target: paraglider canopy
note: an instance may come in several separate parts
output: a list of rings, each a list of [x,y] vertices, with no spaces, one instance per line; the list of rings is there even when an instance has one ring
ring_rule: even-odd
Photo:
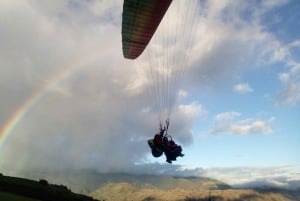
[[[172,0],[124,0],[123,8],[122,27],[122,42],[123,54],[125,58],[130,59],[134,59],[138,57],[144,50],[151,39],[158,26],[167,10]]]

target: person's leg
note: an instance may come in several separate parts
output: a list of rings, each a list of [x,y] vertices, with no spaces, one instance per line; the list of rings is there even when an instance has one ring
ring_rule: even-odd
[[[171,160],[169,151],[164,151],[166,158],[166,162],[171,163],[172,163]]]

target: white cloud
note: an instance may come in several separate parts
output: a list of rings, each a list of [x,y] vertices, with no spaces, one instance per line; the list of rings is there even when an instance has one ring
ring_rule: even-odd
[[[240,116],[241,114],[237,112],[223,112],[225,113],[220,113],[216,115],[215,115],[214,119],[217,121],[222,121],[233,120],[235,118]]]
[[[185,115],[190,117],[198,115],[202,115],[206,114],[206,111],[204,107],[200,104],[196,102],[194,102],[188,105],[179,105],[178,107],[178,111],[184,113]]]
[[[178,96],[177,94],[178,98],[178,99],[182,99],[186,97],[188,94],[188,92],[182,89],[181,88],[178,92]]]
[[[280,73],[279,76],[278,75],[280,81],[284,83],[288,83],[290,79],[290,74],[288,73]]]
[[[193,124],[193,120],[197,117],[201,117],[206,116],[207,112],[204,106],[196,102],[193,102],[189,104],[181,104],[174,108],[174,111],[171,117],[171,124],[170,133],[180,142],[185,144],[189,144],[192,140],[192,131],[191,129]]]
[[[298,47],[300,47],[300,40],[296,40],[294,41],[289,44],[288,45],[289,48]]]
[[[266,0],[262,2],[265,7],[266,5],[266,8],[273,8],[277,6],[279,6],[288,2],[288,0]]]
[[[300,83],[292,83],[294,82],[286,84],[282,90],[279,94],[277,98],[279,104],[294,105],[300,102]]]
[[[253,90],[249,85],[248,83],[238,83],[240,84],[236,84],[233,88],[234,91],[238,93],[243,94],[253,92]]]
[[[125,87],[124,91],[133,95],[139,94],[143,92],[143,91],[147,89],[147,85],[151,85],[153,83],[149,83],[151,82],[148,78],[147,80],[147,75],[144,69],[143,71],[141,67],[138,68],[136,68],[136,70],[134,73],[134,75],[132,75],[130,80],[126,87]]]
[[[297,49],[299,52],[300,48],[300,41],[296,40],[285,46],[285,48],[287,51],[287,56],[284,60],[285,64],[288,68],[288,70],[284,72],[278,73],[278,77],[281,82],[283,86],[282,90],[279,93],[277,97],[277,103],[279,104],[294,105],[300,102],[300,64],[296,59]],[[296,51],[296,53],[293,52]]]
[[[274,117],[271,118],[265,121],[257,119],[248,119],[240,120],[235,122],[229,121],[231,122],[222,122],[218,124],[212,129],[211,128],[210,134],[214,134],[225,133],[241,135],[256,134],[268,134],[272,132],[272,129],[270,125],[274,120]],[[232,117],[232,113],[231,116],[229,115],[231,117]],[[224,117],[226,116],[225,114]]]
[[[206,176],[212,178],[216,178],[220,180],[228,183],[236,187],[246,187],[250,188],[257,187],[277,187],[289,189],[298,189],[300,186],[300,180],[299,173],[293,171],[294,166],[270,166],[268,167],[218,167],[202,169],[201,175]]]

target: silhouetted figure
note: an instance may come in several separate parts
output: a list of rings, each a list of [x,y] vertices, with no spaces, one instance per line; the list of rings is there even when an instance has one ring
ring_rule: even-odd
[[[180,145],[178,145],[173,141],[171,136],[167,134],[168,125],[168,121],[166,121],[167,127],[162,128],[162,126],[160,126],[160,130],[159,133],[155,134],[154,139],[149,139],[148,142],[152,152],[152,155],[155,157],[160,157],[164,152],[166,157],[166,162],[171,163],[173,162],[171,161],[175,161],[178,156],[182,157],[185,155],[183,154],[182,153],[182,149]]]

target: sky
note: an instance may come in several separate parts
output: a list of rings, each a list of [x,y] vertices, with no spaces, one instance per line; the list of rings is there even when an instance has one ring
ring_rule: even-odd
[[[163,57],[165,50],[158,37],[162,28],[157,31],[147,50],[138,60],[128,60],[123,58],[121,29],[123,2],[118,0],[57,0],[51,1],[25,0],[1,0],[0,8],[0,173],[18,175],[28,171],[38,171],[94,169],[103,172],[123,172],[149,174],[167,174],[203,176],[219,179],[232,185],[272,184],[284,187],[300,186],[300,124],[300,21],[300,2],[296,0],[235,1],[229,0],[220,1],[216,0],[194,2],[192,16],[186,37],[169,37],[169,41],[176,43],[178,51],[174,51],[174,66],[181,64],[180,69],[184,71],[176,89],[176,101],[172,109],[169,132],[177,143],[182,144],[184,156],[172,164],[167,164],[164,157],[153,159],[146,141],[158,131],[158,116],[152,95],[148,93],[151,86],[156,86],[146,65]],[[176,32],[174,22],[182,23],[184,18],[175,18],[173,4],[166,14],[173,20],[162,22],[168,25],[167,33]],[[147,53],[151,48],[158,49],[155,54]]]

